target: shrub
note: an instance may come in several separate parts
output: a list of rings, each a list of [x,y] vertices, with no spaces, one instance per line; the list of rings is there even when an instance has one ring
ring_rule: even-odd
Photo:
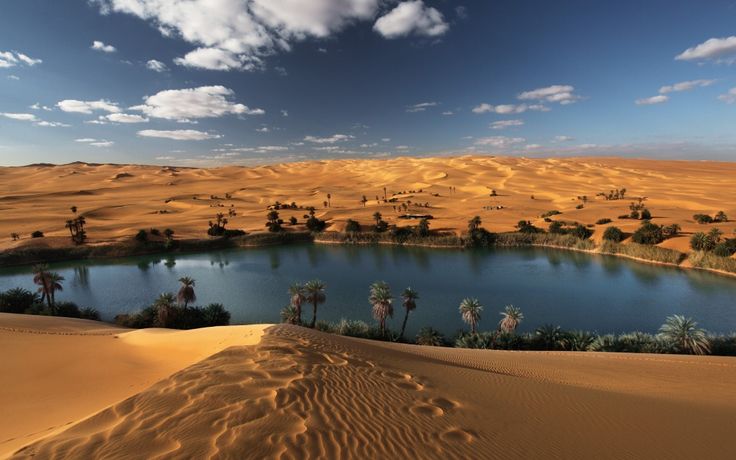
[[[246,232],[240,229],[226,229],[222,232],[221,236],[225,238],[230,238],[235,237],[242,236],[246,235]]]
[[[94,308],[90,307],[85,307],[80,309],[80,318],[85,319],[99,321],[100,319],[100,315],[98,311]]]
[[[151,228],[149,231],[150,234],[154,236],[161,236],[161,231],[156,228]]]
[[[520,220],[516,226],[519,232],[524,233],[541,233],[545,231],[533,225],[530,221],[524,220]]]
[[[589,229],[582,225],[579,224],[569,231],[569,234],[578,238],[584,240],[590,237],[593,232]]]
[[[191,329],[204,327],[219,326],[229,324],[230,314],[221,304],[211,304],[206,307],[194,307],[172,306],[170,317],[167,321],[166,327],[173,329]],[[153,306],[149,306],[134,314],[123,314],[115,316],[115,323],[121,326],[133,328],[144,328],[157,327],[158,312],[157,308]]]
[[[604,232],[602,236],[603,240],[612,241],[616,243],[620,242],[624,239],[625,235],[620,228],[613,226],[609,226]]]
[[[608,254],[620,254],[635,258],[671,264],[679,264],[687,255],[675,250],[651,245],[645,245],[634,243],[624,244],[616,243],[612,241],[604,240],[601,249],[601,253]]]
[[[444,335],[435,329],[431,327],[422,327],[419,331],[416,337],[416,342],[418,345],[433,346],[443,346],[445,343],[445,339]]]
[[[734,239],[728,239],[716,245],[713,250],[713,254],[720,257],[729,257],[736,253],[736,238]]]
[[[306,224],[307,229],[313,232],[319,232],[323,231],[326,227],[326,222],[320,219],[313,215],[307,219]]]
[[[348,232],[360,232],[361,230],[361,226],[357,221],[350,219],[349,218],[346,222],[345,231]]]
[[[71,302],[57,302],[54,307],[56,312],[55,316],[67,317],[76,318],[80,318],[81,312],[79,308],[75,303]],[[45,312],[42,314],[51,314],[46,312]]]
[[[296,225],[298,222],[297,218],[295,216],[291,216],[289,220],[290,225]]]
[[[664,234],[661,226],[648,222],[644,222],[634,233],[632,237],[632,241],[639,244],[654,245],[661,243],[664,239]]]
[[[641,211],[640,218],[643,220],[650,220],[652,217],[651,212],[647,209],[646,208]]]
[[[690,240],[690,245],[693,250],[700,251],[709,251],[713,250],[716,246],[716,242],[711,236],[706,234],[702,232],[698,232],[693,234]]]
[[[565,232],[564,227],[562,222],[558,221],[553,221],[555,222],[551,222],[548,229],[549,233],[556,234],[564,234]]]
[[[556,210],[551,210],[542,214],[540,217],[545,218],[550,217],[556,215],[562,214],[560,211]]]
[[[713,218],[711,216],[704,214],[697,214],[693,215],[693,218],[697,223],[702,224],[708,224],[713,222]]]
[[[587,351],[597,336],[586,331],[569,331],[563,333],[560,342],[562,349],[570,351]]]
[[[596,225],[602,225],[613,222],[612,221],[612,220],[608,218],[603,218],[596,221]]]
[[[147,232],[142,229],[137,232],[137,233],[134,238],[137,242],[143,243],[147,242],[148,238]]]
[[[458,337],[455,342],[455,347],[458,348],[485,349],[493,349],[496,337],[496,332],[479,332],[481,333],[469,334],[463,334]]]
[[[35,293],[23,288],[14,288],[4,292],[0,292],[0,312],[15,313],[23,313],[41,300],[39,296]]]
[[[40,238],[44,237],[44,233],[42,231],[38,230],[35,231],[31,233],[31,235],[32,238]]]
[[[230,321],[231,315],[224,307],[221,303],[212,303],[202,309],[202,315],[204,323],[210,326],[221,326],[228,325]]]

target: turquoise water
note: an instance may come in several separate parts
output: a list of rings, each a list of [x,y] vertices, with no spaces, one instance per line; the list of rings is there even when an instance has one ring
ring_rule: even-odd
[[[319,308],[318,319],[336,321],[343,317],[372,321],[368,295],[369,284],[377,280],[386,280],[391,286],[396,298],[407,285],[420,293],[417,310],[410,315],[408,330],[412,335],[420,326],[431,325],[449,335],[464,327],[457,307],[464,297],[477,297],[485,307],[480,329],[495,328],[504,305],[511,303],[522,308],[526,319],[519,329],[526,331],[548,322],[569,329],[582,329],[601,332],[656,331],[668,315],[677,313],[694,317],[705,328],[714,332],[736,331],[736,279],[700,272],[638,263],[618,258],[546,249],[502,249],[469,251],[377,246],[294,245],[277,247],[167,256],[154,256],[54,264],[52,268],[66,278],[63,291],[57,295],[57,300],[71,300],[82,306],[95,306],[106,319],[149,305],[162,291],[178,291],[178,278],[188,275],[196,279],[197,304],[222,303],[232,312],[232,323],[278,323],[280,309],[288,303],[287,287],[293,282],[319,278],[327,284],[327,302]],[[0,290],[20,286],[33,289],[31,267],[0,268]],[[390,327],[399,328],[403,315],[399,300],[395,300],[396,313]]]

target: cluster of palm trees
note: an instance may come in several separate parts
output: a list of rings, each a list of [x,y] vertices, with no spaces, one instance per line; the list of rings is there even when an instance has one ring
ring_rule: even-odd
[[[470,326],[471,330],[471,334],[476,334],[478,324],[481,319],[481,314],[484,308],[477,298],[465,298],[460,302],[459,311],[464,322]],[[521,309],[512,305],[507,305],[501,314],[502,318],[499,323],[499,330],[506,333],[513,333],[524,319]]]
[[[38,291],[41,295],[41,302],[46,301],[51,315],[55,314],[55,292],[63,290],[62,282],[64,281],[64,277],[55,272],[50,272],[47,264],[38,264],[33,267],[33,283],[39,286]]]
[[[290,305],[283,309],[281,314],[284,321],[293,324],[303,325],[302,316],[302,305],[308,303],[312,305],[313,309],[312,321],[309,323],[309,327],[314,328],[317,320],[317,316],[318,306],[326,301],[326,285],[321,281],[316,279],[307,282],[303,284],[297,283],[292,284],[288,290],[290,298]]]

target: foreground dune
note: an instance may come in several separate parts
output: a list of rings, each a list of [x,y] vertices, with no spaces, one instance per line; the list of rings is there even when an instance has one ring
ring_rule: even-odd
[[[12,399],[3,392],[2,439],[7,439],[13,429],[30,444],[15,453],[16,458],[118,458],[129,456],[144,458],[681,458],[732,458],[736,425],[736,362],[731,358],[583,353],[505,352],[437,348],[373,342],[325,334],[292,325],[268,327],[258,343],[261,328],[224,327],[190,332],[149,331],[123,332],[86,324],[74,335],[49,334],[54,328],[27,318],[26,330],[47,331],[43,334],[18,331],[18,325],[0,331],[5,356],[24,361],[24,367],[12,362],[13,379],[4,375],[3,387],[16,392]],[[95,387],[87,382],[95,367],[124,359],[116,353],[125,351],[136,364],[118,377],[134,387],[107,398],[108,409],[93,407],[105,403],[94,393],[107,393],[113,377]],[[67,422],[80,421],[49,433],[29,435],[14,428],[20,419],[31,420],[45,410],[37,401],[42,398],[69,415]],[[170,349],[177,349],[167,369],[141,361],[135,346],[146,356],[158,354],[171,337]],[[167,371],[193,364],[144,389],[137,368]],[[63,348],[69,366],[60,371],[41,350]],[[75,399],[63,402],[59,390],[89,384],[68,394]],[[166,340],[147,341],[146,335],[169,334]],[[34,382],[30,370],[44,375],[45,383]],[[202,355],[211,351],[217,353],[194,364]],[[74,329],[68,319],[58,327]],[[9,314],[0,319],[6,325]]]
[[[521,218],[547,228],[540,214],[554,209],[563,213],[555,219],[591,224],[606,217],[626,232],[632,232],[641,222],[617,218],[629,212],[630,201],[643,196],[656,224],[681,224],[684,236],[668,240],[662,245],[683,251],[688,250],[689,233],[711,229],[692,221],[695,213],[714,214],[721,209],[732,217],[736,215],[735,163],[704,161],[673,161],[615,158],[568,158],[536,159],[482,156],[457,157],[331,160],[252,167],[225,167],[210,169],[128,165],[93,165],[81,163],[0,168],[0,249],[33,245],[70,245],[70,238],[64,222],[72,217],[70,207],[75,205],[86,219],[91,244],[130,239],[139,229],[172,228],[180,238],[202,238],[217,213],[234,209],[237,215],[231,218],[228,227],[263,232],[267,206],[277,202],[317,207],[317,216],[328,221],[332,229],[341,230],[349,217],[366,225],[373,222],[372,214],[378,210],[389,223],[406,224],[399,213],[433,214],[432,229],[464,231],[470,218],[479,214],[490,231],[510,231]],[[625,187],[626,200],[607,200],[596,194]],[[286,221],[293,216],[303,223],[305,210],[281,210],[281,218]],[[716,225],[728,236],[736,229],[736,220]],[[46,239],[30,239],[29,234],[36,230],[44,231]],[[606,225],[598,225],[593,238],[599,239]],[[577,209],[583,195],[589,198],[582,209]],[[396,202],[383,202],[384,188],[388,199],[396,197]],[[9,235],[19,232],[21,239],[14,242]],[[398,212],[394,206],[408,205],[408,209]],[[329,193],[330,207],[323,207]],[[302,229],[301,224],[289,229]]]

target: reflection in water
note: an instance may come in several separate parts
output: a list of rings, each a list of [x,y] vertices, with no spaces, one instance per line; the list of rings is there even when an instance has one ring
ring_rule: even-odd
[[[74,266],[74,283],[79,286],[87,288],[89,285],[89,269],[86,265]]]
[[[167,268],[172,269],[176,264],[176,260],[174,256],[167,256],[167,257],[164,264]]]
[[[658,271],[664,269],[664,267],[658,267],[641,263],[633,263],[628,266],[630,270],[637,280],[646,285],[652,287],[659,285],[659,278]]]
[[[140,270],[144,272],[148,271],[151,265],[149,261],[144,260],[137,262],[137,266],[139,269]]]
[[[230,262],[225,253],[221,252],[217,252],[210,255],[210,265],[213,266],[217,265],[222,269],[230,264]]]
[[[269,251],[269,255],[270,265],[271,269],[274,270],[279,268],[281,264],[280,260],[280,256],[278,251]]]
[[[624,269],[624,265],[620,259],[610,256],[604,256],[606,255],[600,257],[601,265],[603,269],[607,274],[614,275],[618,275],[622,273]]]

